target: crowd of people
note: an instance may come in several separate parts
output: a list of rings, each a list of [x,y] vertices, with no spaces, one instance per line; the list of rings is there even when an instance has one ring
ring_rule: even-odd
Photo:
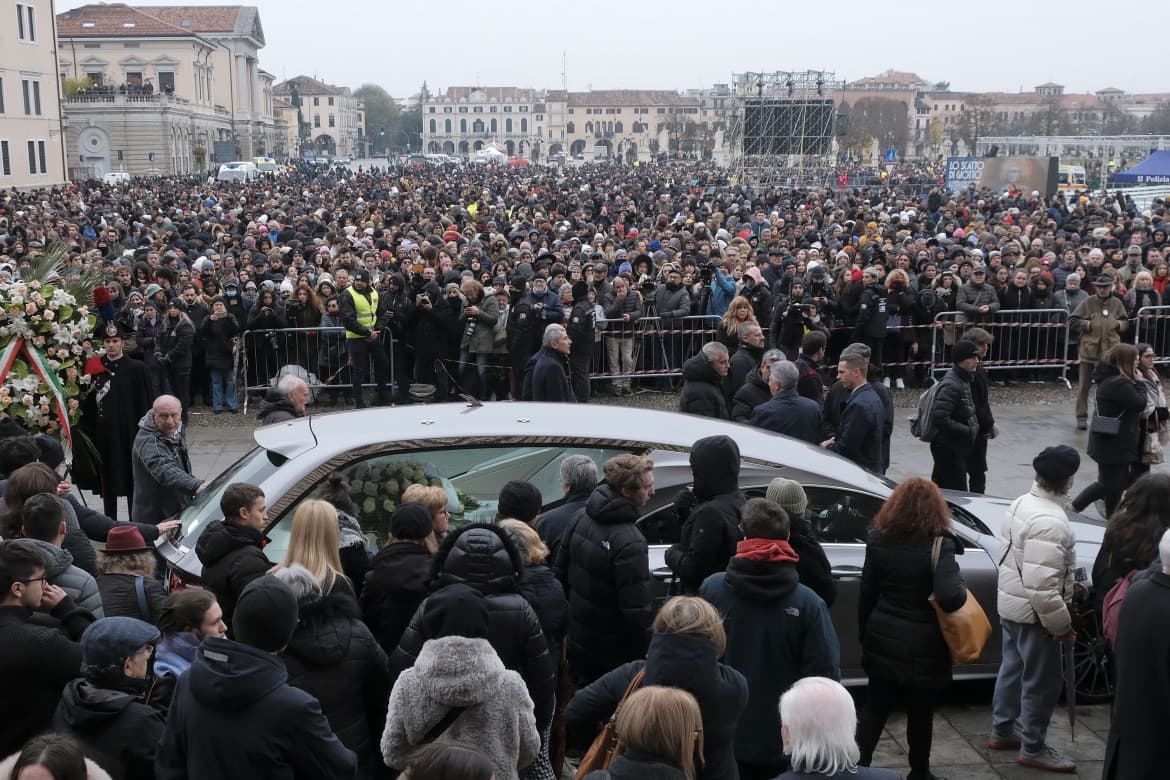
[[[626,749],[589,778],[892,777],[868,766],[891,709],[905,708],[912,780],[930,779],[930,720],[953,666],[933,608],[958,611],[968,600],[939,487],[982,491],[995,427],[985,361],[993,348],[1025,363],[1048,358],[1010,336],[996,311],[1067,309],[1081,385],[1075,421],[1088,435],[1099,478],[1072,499],[1077,510],[1100,500],[1109,522],[1092,599],[1132,581],[1119,628],[1119,709],[1128,719],[1152,704],[1131,670],[1146,662],[1135,642],[1164,642],[1130,604],[1157,601],[1170,571],[1165,474],[1146,474],[1166,443],[1166,398],[1155,367],[1161,339],[1134,346],[1129,320],[1166,291],[1164,204],[1140,215],[1124,195],[1041,198],[1038,193],[944,192],[905,197],[895,189],[754,192],[709,167],[660,164],[559,169],[427,168],[405,172],[303,169],[245,184],[170,178],[0,194],[0,282],[21,276],[55,243],[68,248],[65,274],[101,269],[114,314],[94,328],[103,348],[80,428],[104,444],[99,473],[77,476],[101,490],[104,513],[77,504],[60,474],[62,451],[0,420],[0,476],[5,478],[0,550],[0,669],[14,686],[0,707],[0,755],[14,753],[12,776],[36,766],[56,777],[367,777],[554,778],[608,726]],[[956,312],[943,337],[950,369],[919,409],[935,463],[933,481],[907,479],[886,502],[868,538],[858,625],[869,688],[860,714],[840,685],[840,641],[827,613],[837,588],[809,520],[802,486],[778,479],[760,500],[738,491],[739,447],[723,435],[693,445],[694,484],[674,506],[682,538],[665,556],[684,596],[656,598],[638,516],[654,493],[652,461],[637,455],[562,463],[565,504],[545,514],[531,484],[501,485],[498,523],[449,529],[445,496],[412,484],[390,519],[390,541],[370,552],[342,477],[296,508],[286,557],[265,556],[266,497],[256,485],[231,484],[197,547],[204,588],[166,592],[152,547],[179,507],[208,486],[192,473],[182,425],[197,396],[218,412],[237,412],[239,388],[265,389],[264,422],[302,416],[311,402],[400,403],[432,396],[586,402],[594,391],[631,392],[641,369],[682,376],[682,411],[751,423],[825,447],[880,475],[888,468],[894,389],[927,382],[922,356],[934,349],[934,317]],[[1045,740],[1059,688],[1053,659],[1071,632],[1076,543],[1062,506],[1080,457],[1058,446],[1036,457],[1034,489],[1012,505],[1004,527],[998,610],[1004,641],[989,748],[1017,751],[1020,764],[1061,772],[1076,767]],[[1139,776],[1125,764],[1151,747],[1121,731],[1110,737],[1111,772]],[[127,497],[133,522],[117,522],[117,497]]]
[[[809,518],[809,500],[800,482],[776,477],[763,498],[747,499],[738,487],[739,455],[734,440],[718,434],[695,442],[689,459],[695,482],[673,503],[682,538],[665,553],[681,594],[664,599],[652,583],[647,543],[635,521],[654,494],[653,460],[633,453],[612,457],[600,468],[589,456],[571,455],[559,463],[566,503],[542,514],[543,498],[532,484],[514,481],[501,486],[496,522],[449,528],[443,492],[412,485],[390,519],[390,539],[372,557],[354,527],[348,486],[338,474],[295,508],[287,550],[279,562],[265,555],[266,496],[256,485],[233,483],[219,501],[223,519],[212,523],[196,544],[203,586],[167,592],[158,582],[149,524],[114,523],[88,509],[84,521],[53,467],[34,459],[7,474],[0,559],[0,671],[9,682],[0,704],[0,778],[402,777],[417,780],[548,778],[703,780],[898,778],[896,771],[869,767],[891,711],[905,709],[910,780],[939,780],[931,770],[933,714],[954,673],[954,658],[935,611],[956,612],[971,599],[956,561],[963,548],[938,485],[918,477],[899,483],[872,521],[861,576],[856,627],[868,686],[859,713],[841,683],[841,639],[829,613],[838,587]],[[1170,604],[1170,475],[1147,473],[1126,492],[1110,522],[1093,571],[1093,593],[1077,593],[1076,539],[1064,507],[1081,458],[1064,445],[1046,448],[1032,462],[1036,482],[1006,512],[996,609],[1004,637],[987,748],[1017,752],[1019,765],[1055,772],[1074,772],[1077,764],[1048,744],[1047,733],[1062,685],[1061,649],[1074,633],[1077,600],[1117,605],[1118,695],[1105,778],[1157,777],[1160,752],[1141,722],[1157,713],[1164,691],[1157,668],[1170,648],[1164,627],[1147,619]],[[72,556],[70,535],[80,527],[106,542],[95,561]],[[0,466],[18,463],[34,440],[16,434],[0,440]]]
[[[684,362],[710,340],[738,348],[742,329],[758,323],[767,344],[794,359],[806,332],[825,332],[830,363],[849,342],[865,342],[883,383],[924,385],[931,365],[948,361],[957,326],[976,324],[1001,337],[997,359],[1024,367],[1002,375],[1012,382],[1047,366],[1078,362],[1082,388],[1114,333],[1133,341],[1128,322],[1143,308],[1163,304],[1167,280],[1165,206],[1159,202],[1141,214],[1125,196],[942,190],[901,194],[895,185],[848,190],[752,190],[711,167],[675,164],[511,169],[447,166],[405,170],[292,167],[289,173],[243,184],[161,177],[112,187],[91,181],[43,191],[0,191],[0,272],[18,276],[53,241],[67,244],[72,268],[99,267],[105,270],[129,354],[146,363],[153,394],[172,393],[188,408],[196,397],[220,412],[236,411],[238,383],[261,393],[290,365],[328,389],[321,401],[367,403],[361,387],[374,387],[374,402],[409,402],[412,384],[422,397],[521,398],[586,401],[592,391],[628,392],[632,379],[685,373]],[[1076,354],[1050,333],[1052,323],[1070,323]],[[533,356],[542,357],[542,381],[525,383]],[[1044,311],[1035,317],[1000,319],[1005,312]],[[553,323],[565,328],[559,342],[545,333]],[[1165,335],[1156,327],[1151,342],[1161,351]],[[1099,293],[1110,302],[1105,312],[1090,298]]]

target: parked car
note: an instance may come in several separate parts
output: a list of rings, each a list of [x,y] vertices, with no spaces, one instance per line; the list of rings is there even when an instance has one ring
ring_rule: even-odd
[[[808,493],[812,524],[828,555],[840,593],[830,612],[841,641],[842,674],[849,683],[863,684],[857,626],[857,605],[867,529],[895,484],[819,447],[749,426],[681,414],[619,407],[596,409],[553,404],[507,402],[471,406],[448,404],[375,409],[315,415],[255,430],[256,447],[221,474],[181,514],[181,533],[159,543],[160,551],[179,580],[198,582],[201,566],[195,552],[196,541],[209,522],[219,518],[219,500],[228,483],[243,481],[262,486],[269,505],[266,554],[273,561],[281,560],[288,546],[292,516],[300,502],[314,495],[329,474],[340,469],[350,482],[362,525],[372,545],[382,545],[388,533],[389,518],[407,484],[417,481],[445,488],[453,525],[494,519],[499,488],[510,479],[528,480],[540,488],[546,510],[562,502],[559,462],[569,454],[586,454],[599,465],[613,455],[629,452],[650,454],[655,462],[655,494],[638,522],[650,545],[650,565],[664,598],[673,579],[664,559],[666,549],[680,537],[673,507],[675,496],[692,481],[688,450],[698,438],[721,433],[734,437],[742,453],[740,487],[750,496],[763,496],[770,481],[778,475],[799,481]],[[948,491],[946,496],[964,552],[958,559],[966,582],[992,620],[994,631],[979,662],[957,668],[958,679],[994,677],[1000,658],[1000,636],[995,614],[997,566],[1002,547],[996,537],[1010,500]],[[1104,533],[1103,523],[1078,514],[1075,519],[1078,564],[1090,572]],[[1110,661],[1090,631],[1081,631],[1083,679],[1090,680]]]
[[[229,181],[248,182],[258,180],[261,174],[255,163],[244,161],[234,161],[222,164],[217,173],[217,181]]]

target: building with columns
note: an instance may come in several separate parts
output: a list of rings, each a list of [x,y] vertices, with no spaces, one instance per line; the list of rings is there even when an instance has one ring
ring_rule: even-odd
[[[60,93],[54,37],[54,9],[52,0],[0,0],[0,95],[0,190],[16,187],[38,187],[58,185],[67,180],[61,118]]]
[[[648,161],[662,154],[702,157],[704,153],[712,153],[716,141],[714,125],[703,121],[699,97],[668,90],[632,90],[592,90],[584,92],[549,91],[544,98],[548,121],[548,154],[553,155],[563,151],[571,156],[583,155],[587,160],[616,158],[625,162]]]
[[[106,172],[123,170],[133,174],[182,174],[212,170],[220,163],[259,156],[287,156],[287,129],[275,120],[272,107],[273,77],[260,68],[257,54],[265,39],[255,6],[137,6],[115,3],[83,6],[57,15],[60,76],[67,86],[64,104],[70,176],[100,176]]]
[[[430,97],[422,107],[422,147],[425,152],[467,156],[491,144],[508,154],[531,158],[534,144],[544,137],[545,114],[536,110],[541,101],[539,92],[531,88],[455,86]]]
[[[366,145],[364,102],[353,96],[349,87],[337,87],[308,76],[301,75],[275,85],[272,93],[278,98],[288,102],[295,107],[299,101],[301,119],[307,126],[308,145],[302,144],[301,150],[302,156],[311,153],[317,156],[362,156]]]

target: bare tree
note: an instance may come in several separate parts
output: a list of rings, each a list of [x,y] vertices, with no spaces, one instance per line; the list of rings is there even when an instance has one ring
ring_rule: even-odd
[[[883,148],[894,148],[904,153],[909,139],[909,108],[905,102],[883,97],[862,97],[848,111],[848,131],[844,139],[844,145],[849,152],[862,153],[868,152],[875,140]]]

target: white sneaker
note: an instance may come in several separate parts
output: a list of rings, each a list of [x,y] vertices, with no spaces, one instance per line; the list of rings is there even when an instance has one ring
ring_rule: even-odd
[[[905,389],[905,384],[903,378],[897,378],[895,382],[896,388],[901,390]]]
[[[886,388],[890,388],[891,386],[891,380],[889,377],[885,377],[884,379],[883,377],[882,383]]]

